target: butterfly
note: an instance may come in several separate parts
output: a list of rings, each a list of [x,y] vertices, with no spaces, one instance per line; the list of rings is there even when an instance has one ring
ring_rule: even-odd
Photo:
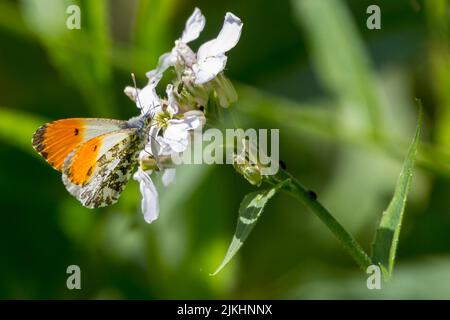
[[[52,167],[62,173],[62,180],[68,192],[80,201],[83,206],[90,208],[104,207],[117,202],[137,163],[139,154],[144,148],[148,140],[148,133],[150,126],[151,118],[147,113],[130,119],[129,121],[97,118],[74,118],[59,120],[45,124],[37,129],[32,138],[32,146]]]

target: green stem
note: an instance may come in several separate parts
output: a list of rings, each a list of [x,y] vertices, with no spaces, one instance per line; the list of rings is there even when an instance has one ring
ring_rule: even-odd
[[[280,169],[280,171],[274,176],[271,179],[277,183],[287,180],[290,182],[283,184],[285,185],[281,188],[297,199],[310,209],[330,230],[341,243],[343,246],[362,269],[366,270],[368,266],[373,264],[370,258],[358,243],[341,225],[321,203],[316,198],[315,194],[303,186],[299,181],[286,171]]]

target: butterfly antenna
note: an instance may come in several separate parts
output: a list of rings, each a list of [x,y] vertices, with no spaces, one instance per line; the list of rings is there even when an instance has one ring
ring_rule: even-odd
[[[135,91],[135,99],[140,109],[142,110],[142,105],[140,101],[137,87],[135,75],[134,73],[131,73],[131,77],[134,85]]]

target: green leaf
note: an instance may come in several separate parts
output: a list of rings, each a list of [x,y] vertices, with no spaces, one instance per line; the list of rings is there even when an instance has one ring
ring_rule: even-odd
[[[240,205],[239,212],[239,216],[235,233],[233,237],[232,241],[224,258],[220,265],[212,275],[218,274],[231,260],[241,247],[249,235],[259,218],[266,204],[284,184],[290,180],[286,180],[269,189],[256,191],[246,195]]]
[[[346,125],[358,128],[361,123],[367,124],[375,132],[382,126],[381,118],[382,102],[377,90],[378,86],[378,80],[371,62],[351,13],[344,1],[338,0],[292,0],[293,10],[298,23],[302,25],[308,39],[312,59],[315,65],[315,69],[322,84],[332,95],[337,97],[339,101],[341,121],[347,121]],[[348,122],[351,117],[353,122]]]
[[[377,230],[374,241],[372,258],[374,262],[378,263],[381,267],[387,279],[392,275],[393,268],[395,261],[396,253],[401,227],[403,215],[405,208],[409,189],[412,178],[415,159],[421,130],[422,120],[422,112],[420,108],[419,118],[414,138],[410,146],[397,183],[393,197],[388,207],[383,213],[380,224]]]

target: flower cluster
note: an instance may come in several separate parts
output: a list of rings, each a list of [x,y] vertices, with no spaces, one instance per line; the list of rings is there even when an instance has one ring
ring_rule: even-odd
[[[218,105],[225,108],[237,100],[237,95],[231,83],[223,74],[227,59],[226,53],[238,43],[243,25],[240,19],[232,13],[226,13],[223,26],[217,37],[201,45],[196,53],[187,45],[198,38],[205,25],[206,19],[197,7],[187,21],[183,32],[170,52],[163,54],[160,58],[156,68],[146,73],[148,84],[142,89],[127,86],[123,92],[135,102],[142,115],[149,115],[151,120],[148,142],[139,157],[140,165],[133,178],[139,182],[142,196],[142,210],[145,220],[150,223],[158,218],[159,212],[157,190],[151,178],[152,171],[158,171],[161,176],[163,185],[169,185],[175,178],[175,168],[165,165],[163,161],[175,153],[182,153],[188,148],[191,134],[195,130],[201,130],[207,121],[205,116],[210,99],[215,99]],[[171,83],[166,86],[166,98],[160,98],[156,92],[156,88],[164,73],[168,69],[173,69],[176,75]]]

